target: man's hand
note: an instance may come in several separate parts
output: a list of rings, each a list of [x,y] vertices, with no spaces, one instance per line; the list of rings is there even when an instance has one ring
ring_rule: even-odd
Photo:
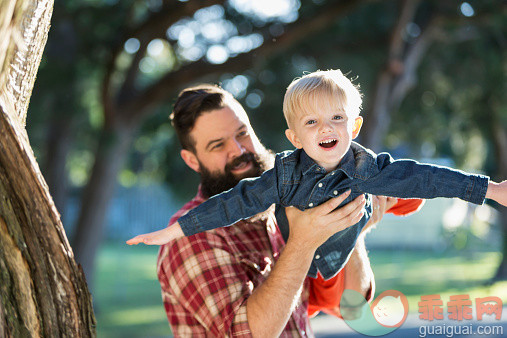
[[[302,248],[307,248],[314,251],[330,237],[337,232],[341,231],[357,223],[363,217],[364,213],[365,197],[362,195],[346,205],[334,211],[333,210],[349,196],[350,190],[335,198],[333,198],[314,208],[301,211],[293,207],[286,207],[285,209],[289,223],[290,231],[288,242],[295,242]]]
[[[333,211],[338,205],[346,199],[350,192],[349,191],[314,208],[301,211],[293,207],[287,207],[286,211],[290,230],[289,238],[286,245],[269,276],[260,286],[256,287],[247,301],[247,314],[249,326],[254,337],[278,337],[287,323],[299,299],[304,281],[312,261],[315,250],[332,235],[358,222],[364,214],[365,198],[361,196],[337,210]]]

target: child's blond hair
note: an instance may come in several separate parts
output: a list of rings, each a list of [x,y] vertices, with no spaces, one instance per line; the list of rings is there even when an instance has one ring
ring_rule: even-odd
[[[352,83],[340,70],[329,70],[325,71],[317,71],[296,79],[288,86],[284,99],[283,106],[283,112],[289,128],[293,127],[294,119],[304,114],[320,109],[324,109],[343,110],[350,117],[355,117],[359,115],[362,102],[362,95],[357,86]]]

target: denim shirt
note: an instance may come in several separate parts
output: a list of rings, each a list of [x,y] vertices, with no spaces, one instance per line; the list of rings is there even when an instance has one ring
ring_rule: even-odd
[[[182,217],[178,221],[186,236],[212,229],[230,225],[239,220],[250,217],[266,210],[274,203],[278,206],[277,217],[282,234],[287,240],[289,227],[286,217],[280,207],[293,206],[303,210],[314,207],[351,189],[351,193],[340,206],[351,201],[361,194],[366,194],[366,211],[364,217],[356,224],[331,236],[326,242],[317,249],[308,274],[312,277],[317,277],[317,269],[325,279],[331,278],[341,270],[348,260],[361,231],[371,216],[371,194],[403,198],[418,198],[455,197],[480,205],[484,201],[489,180],[488,176],[469,174],[449,168],[435,165],[419,163],[413,160],[395,160],[387,153],[376,154],[353,141],[351,146],[335,170],[328,172],[314,161],[301,149],[279,153],[276,157],[274,168],[263,173],[260,177],[243,179],[232,189],[214,196]]]

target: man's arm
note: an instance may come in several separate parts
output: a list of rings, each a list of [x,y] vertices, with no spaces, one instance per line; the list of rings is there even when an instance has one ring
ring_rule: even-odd
[[[300,295],[303,283],[305,279],[316,249],[332,235],[356,223],[362,218],[364,211],[364,195],[360,196],[345,206],[333,212],[336,207],[347,197],[350,191],[336,198],[330,200],[315,208],[309,209],[303,212],[293,207],[285,208],[289,222],[290,233],[287,243],[283,251],[270,274],[264,283],[255,289],[247,301],[247,314],[249,326],[254,337],[278,337],[288,321]]]

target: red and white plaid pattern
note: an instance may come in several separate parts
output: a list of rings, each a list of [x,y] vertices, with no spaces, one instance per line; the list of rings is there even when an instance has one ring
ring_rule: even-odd
[[[273,212],[268,212],[264,218],[253,221],[241,221],[229,227],[221,228],[179,239],[161,247],[158,258],[157,271],[162,290],[162,297],[170,325],[175,336],[190,337],[208,336],[212,337],[251,336],[246,313],[246,301],[253,291],[257,287],[267,278],[284,245],[284,241],[277,227]],[[308,302],[308,280],[307,278],[301,301],[293,313],[281,336],[286,337],[313,336],[307,314]],[[172,217],[169,224],[173,224],[184,213],[202,203],[205,199],[199,190],[197,196],[189,202]]]

